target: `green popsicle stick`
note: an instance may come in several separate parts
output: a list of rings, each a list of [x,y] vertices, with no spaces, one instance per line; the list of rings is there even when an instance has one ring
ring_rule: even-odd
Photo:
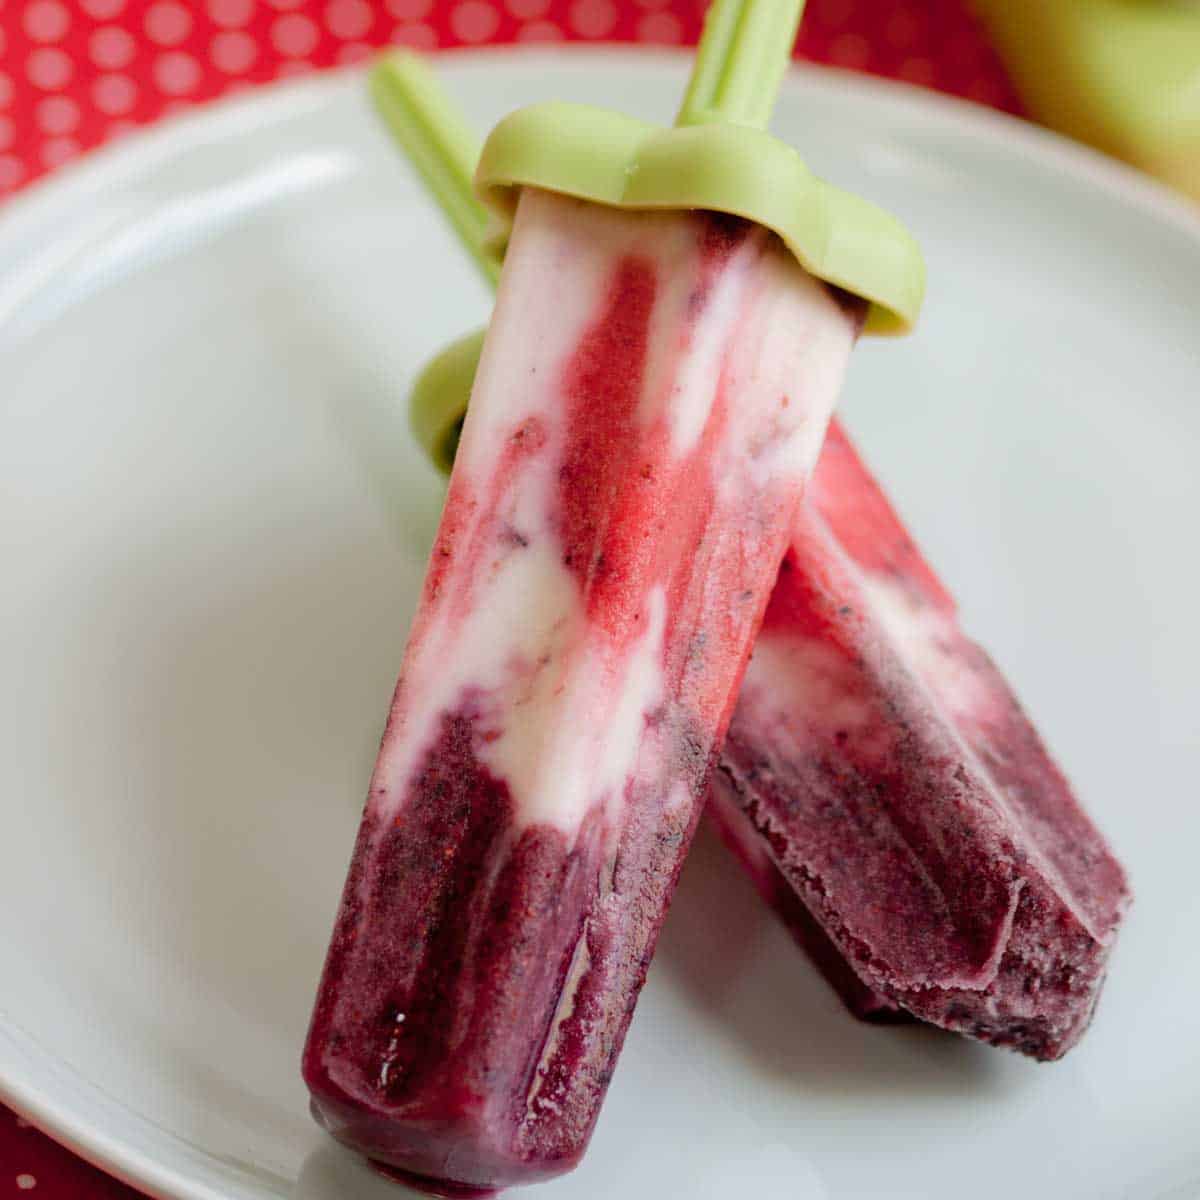
[[[417,441],[433,464],[442,473],[448,475],[452,467],[486,332],[480,329],[453,342],[440,352],[422,369],[412,388],[409,405],[410,426]]]
[[[918,245],[897,220],[866,201],[815,178],[791,147],[752,127],[715,123],[666,130],[625,115],[585,106],[551,102],[520,109],[500,122],[485,143],[475,178],[476,191],[492,216],[485,235],[485,249],[503,257],[522,187],[532,186],[619,208],[634,210],[704,209],[744,217],[774,231],[808,272],[870,302],[865,332],[888,335],[909,332],[917,319],[924,295],[924,265]]]
[[[677,127],[718,122],[738,124],[761,129],[766,128],[788,63],[804,7],[804,1],[786,0],[776,3],[747,3],[743,0],[713,0],[709,7],[685,97],[675,123]]]
[[[466,118],[441,86],[425,62],[414,53],[396,52],[381,62],[369,75],[370,92],[383,121],[428,186],[486,279],[494,286],[498,279],[501,262],[485,248],[484,237],[487,215],[475,197],[471,180],[480,153],[477,139]]]
[[[764,132],[790,57],[803,0],[713,0],[676,127],[669,130],[605,109],[554,102],[525,107],[500,121],[485,143],[475,177],[476,192],[493,217],[485,233],[485,252],[503,256],[521,190],[528,185],[611,206],[630,209],[703,209],[739,215],[775,231],[808,272],[870,301],[865,331],[882,334],[906,333],[916,321],[924,294],[924,266],[918,245],[898,221],[877,208],[814,177],[794,149]]]

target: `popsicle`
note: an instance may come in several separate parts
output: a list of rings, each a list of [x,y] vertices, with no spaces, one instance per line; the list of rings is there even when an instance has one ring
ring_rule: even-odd
[[[748,177],[774,198],[782,170],[809,199],[824,199],[794,153],[760,132],[794,40],[799,0],[717,0],[677,129],[668,134],[627,118],[555,104],[506,117],[485,146],[477,180],[508,249],[444,510],[370,789],[306,1044],[303,1068],[318,1121],[378,1165],[430,1189],[459,1193],[549,1178],[579,1161],[599,1111],[703,799],[752,643],[852,348],[864,320],[895,328],[906,315],[830,287],[852,234],[836,242],[819,279],[771,226],[728,211],[732,180]]]
[[[762,894],[857,1016],[894,1021],[910,1010],[931,1022],[1042,1058],[1059,1057],[1087,1027],[1129,891],[1122,868],[1080,807],[1009,688],[982,651],[961,633],[952,603],[834,419],[751,665],[708,809]],[[414,429],[436,463],[448,464],[479,346],[466,338],[430,364],[413,395]],[[435,123],[399,131],[406,150],[441,140]],[[428,95],[433,81],[405,79],[402,65],[392,82],[403,98]],[[478,233],[460,226],[466,248],[479,255]],[[464,130],[457,144],[463,162],[472,159]]]
[[[933,1024],[1042,1059],[1057,1059],[1075,1044],[1090,1022],[1130,890],[1122,867],[1075,797],[1010,688],[984,651],[960,630],[953,601],[923,559],[843,433],[832,429],[760,631],[713,785],[726,809],[737,808],[769,845],[774,862],[867,987]]]

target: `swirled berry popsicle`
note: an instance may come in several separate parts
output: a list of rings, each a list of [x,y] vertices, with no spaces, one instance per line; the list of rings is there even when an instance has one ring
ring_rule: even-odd
[[[610,114],[551,105],[512,115],[488,139],[477,182],[512,230],[439,530],[375,770],[305,1049],[304,1072],[320,1122],[382,1167],[445,1193],[546,1179],[578,1162],[595,1121],[699,813],[749,652],[868,304],[817,278],[769,223],[721,213],[741,174],[758,172],[760,199],[794,187],[824,221],[836,208],[790,151],[758,131],[785,65],[799,14],[798,0],[721,0],[712,10],[680,128],[670,133]],[[846,203],[853,224],[866,208]]]
[[[884,996],[925,1021],[1046,1060],[1061,1057],[1088,1026],[1129,892],[1123,869],[1079,804],[1014,695],[985,652],[961,632],[953,602],[921,557],[879,488],[839,429],[830,433],[759,635],[715,778],[717,817],[737,809],[769,847],[771,859],[872,994]]]
[[[309,1038],[304,1071],[323,1123],[379,1161],[427,1177],[486,1187],[540,1178],[573,1165],[592,1126],[690,838],[755,633],[860,320],[759,226],[707,213],[629,214],[531,188],[523,193],[436,544],[385,734]]]

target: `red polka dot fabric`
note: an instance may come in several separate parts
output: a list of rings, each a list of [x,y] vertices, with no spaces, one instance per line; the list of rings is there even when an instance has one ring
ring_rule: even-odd
[[[0,0],[0,197],[93,147],[176,110],[249,86],[366,58],[379,46],[394,44],[425,49],[522,42],[591,41],[690,44],[698,38],[705,0],[226,0]],[[1017,101],[996,58],[961,0],[810,0],[798,51],[800,57],[905,80],[1016,112]]]
[[[391,43],[426,50],[489,44],[570,41],[693,44],[699,35],[705,0],[68,0],[0,0],[0,204],[5,196],[86,151],[172,112],[248,87],[362,59]],[[1020,106],[998,60],[961,0],[809,0],[797,55],[805,59],[896,78],[1017,113]],[[138,1194],[89,1166],[0,1106],[0,1200],[29,1194],[37,1200],[137,1200]]]

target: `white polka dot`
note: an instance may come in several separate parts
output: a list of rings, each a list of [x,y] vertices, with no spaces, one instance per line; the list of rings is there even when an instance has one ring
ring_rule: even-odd
[[[589,38],[601,38],[611,32],[617,20],[617,12],[610,0],[575,0],[569,11],[568,18],[572,29],[581,36]]]
[[[128,120],[117,120],[109,123],[105,132],[105,137],[110,140],[126,136],[137,131],[140,128],[136,122]]]
[[[65,5],[56,0],[36,0],[25,6],[23,20],[24,29],[30,39],[41,42],[56,42],[66,35],[71,25],[71,16]]]
[[[24,1173],[16,1176],[16,1183],[18,1188],[22,1190],[30,1190],[36,1187],[37,1181],[35,1177],[30,1174]]]
[[[26,172],[25,165],[19,158],[9,155],[0,155],[0,189],[13,189],[24,179]]]
[[[122,12],[125,7],[126,0],[79,0],[85,13],[97,20],[111,20]]]
[[[45,90],[56,90],[66,85],[73,75],[73,64],[69,56],[63,51],[57,48],[44,47],[33,51],[26,60],[26,72],[29,79],[35,86]]]
[[[258,47],[253,37],[243,31],[224,31],[214,36],[210,49],[210,57],[217,68],[226,74],[238,74],[247,70],[253,65],[258,56]]]
[[[413,22],[397,26],[391,36],[391,41],[395,44],[422,50],[431,50],[437,48],[438,40],[435,30],[425,23]]]
[[[519,20],[527,21],[543,16],[549,7],[549,0],[505,0],[505,5],[509,12]]]
[[[93,103],[104,114],[110,116],[124,115],[134,108],[138,98],[138,88],[134,81],[127,76],[119,74],[108,74],[97,77],[92,84],[91,91]]]
[[[565,35],[560,27],[552,21],[546,20],[533,21],[523,25],[517,33],[517,40],[523,42],[553,42],[562,41]]]
[[[432,0],[386,0],[386,7],[390,14],[400,21],[418,21],[424,19],[429,13],[432,7]]]
[[[4,73],[0,71],[0,107],[10,105],[13,95],[13,85],[11,79]]]
[[[152,5],[145,14],[144,27],[147,35],[151,41],[160,46],[176,46],[187,38],[192,26],[192,16],[182,5],[171,0],[163,0]]]
[[[653,12],[645,14],[638,22],[636,32],[638,41],[645,43],[664,44],[678,44],[682,38],[682,26],[680,20],[674,14],[667,12]]]
[[[14,141],[15,133],[15,129],[13,121],[7,114],[0,113],[0,151],[9,149]]]
[[[337,61],[342,64],[351,64],[364,61],[371,57],[373,53],[373,48],[370,44],[363,42],[348,42],[337,51]]]
[[[42,144],[40,152],[41,160],[46,167],[52,169],[59,166],[80,154],[81,147],[74,138],[66,137],[47,139]],[[29,1187],[35,1186],[29,1183]]]
[[[306,16],[299,14],[290,14],[276,19],[271,28],[271,40],[276,49],[285,56],[299,58],[309,54],[316,46],[319,39],[319,31],[314,22]]]
[[[92,62],[103,70],[114,70],[125,66],[133,59],[136,49],[136,42],[128,30],[115,26],[107,26],[94,31],[89,41],[89,52]]]
[[[208,0],[207,11],[214,23],[223,28],[238,28],[248,24],[254,12],[254,0]]]
[[[470,43],[482,43],[492,36],[499,23],[499,16],[494,7],[485,0],[466,0],[452,10],[450,18],[451,29],[455,36],[462,41]]]
[[[38,126],[43,133],[51,135],[62,135],[74,131],[78,124],[80,115],[78,107],[74,100],[66,96],[51,96],[45,98],[38,103],[36,110],[36,118]]]
[[[370,31],[374,18],[372,7],[366,0],[331,0],[325,11],[325,22],[328,29],[338,38],[349,41],[362,38]]]
[[[199,66],[193,57],[183,52],[173,51],[158,56],[154,62],[153,71],[155,81],[159,89],[167,95],[178,97],[193,91],[201,80],[201,72]]]

